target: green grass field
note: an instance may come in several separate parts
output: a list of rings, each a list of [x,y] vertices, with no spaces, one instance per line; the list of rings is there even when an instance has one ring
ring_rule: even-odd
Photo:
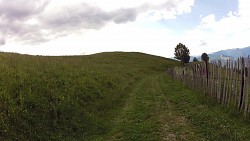
[[[139,53],[128,53],[116,52],[114,53],[102,53],[88,56],[48,57],[22,55],[5,53],[0,53],[0,107],[1,111],[0,118],[0,140],[50,140],[111,141],[123,140],[126,141],[191,140],[197,141],[208,140],[214,141],[229,140],[250,140],[250,127],[249,120],[243,119],[235,113],[210,101],[206,100],[203,94],[189,89],[178,82],[171,80],[165,71],[168,67],[174,67],[182,65],[181,63],[165,58]]]

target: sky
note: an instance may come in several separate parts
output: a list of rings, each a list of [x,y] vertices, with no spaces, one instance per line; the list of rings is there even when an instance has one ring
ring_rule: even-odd
[[[174,57],[174,49],[178,43],[182,43],[188,47],[190,51],[190,55],[196,56],[201,55],[203,52],[210,53],[226,49],[241,48],[250,46],[250,4],[249,0],[153,0],[62,0],[0,0],[0,51],[36,55],[85,55],[102,52],[118,51],[135,52],[141,52],[166,57]]]

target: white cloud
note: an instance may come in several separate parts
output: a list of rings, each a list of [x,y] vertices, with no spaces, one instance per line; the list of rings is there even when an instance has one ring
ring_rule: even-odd
[[[200,16],[201,20],[200,24],[195,30],[187,31],[186,32],[182,37],[183,41],[191,48],[190,50],[192,54],[197,55],[199,55],[204,52],[213,52],[224,49],[246,47],[250,45],[250,41],[248,37],[250,34],[250,6],[248,1],[246,0],[239,0],[239,2],[238,11],[230,11],[226,17],[225,15],[222,19],[216,20],[216,14],[214,13],[209,14],[211,15],[204,16]],[[203,46],[201,44],[201,40],[207,43],[205,44],[207,45]]]
[[[72,0],[46,0],[44,1],[40,0],[36,1],[28,0],[18,0],[14,1],[0,0],[0,19],[2,22],[0,25],[0,29],[2,30],[2,34],[8,42],[7,36],[20,42],[21,41],[28,44],[33,43],[31,44],[45,42],[71,34],[83,29],[94,29],[99,30],[104,27],[109,23],[114,22],[117,24],[124,24],[135,21],[139,15],[142,20],[144,14],[146,18],[150,17],[150,11],[155,12],[152,16],[152,20],[169,19],[175,18],[176,15],[190,12],[190,8],[193,4],[195,0],[157,0],[153,2],[149,0],[125,0],[75,0],[73,3]]]
[[[21,50],[16,47],[10,51],[10,48],[14,48],[12,44],[8,45],[3,49],[10,52],[15,51],[22,53],[26,53],[36,55],[38,54],[43,55],[71,55],[90,54],[99,52],[114,51],[135,51],[164,56],[173,56],[174,48],[179,41],[176,39],[176,35],[170,30],[166,29],[142,28],[138,27],[132,23],[118,25],[114,23],[110,23],[103,28],[99,30],[90,30],[86,31],[82,34],[73,34],[66,36],[38,45],[23,45]],[[6,47],[9,46],[9,48]]]
[[[239,4],[238,9],[238,14],[241,16],[249,16],[250,14],[250,8],[249,1],[247,0],[238,0]]]
[[[176,16],[182,14],[191,12],[191,8],[194,4],[194,0],[175,0],[171,1],[168,1],[164,3],[163,2],[158,5],[155,5],[155,3],[153,3],[152,2],[151,7],[155,7],[151,10],[149,10],[140,14],[137,19],[137,20],[142,21],[158,21],[162,19],[167,20],[172,19],[176,19]]]
[[[215,15],[213,14],[211,14],[201,19],[201,28],[213,28],[215,23],[216,23],[215,19]]]
[[[74,0],[74,4],[72,0],[51,0],[49,4],[43,7],[39,10],[32,8],[21,16],[20,20],[10,23],[8,17],[0,16],[0,27],[5,33],[0,34],[0,38],[1,50],[10,51],[16,51],[21,53],[59,55],[72,54],[94,53],[104,51],[139,51],[164,56],[173,57],[174,48],[180,41],[189,47],[192,55],[199,55],[204,52],[211,52],[223,49],[250,46],[250,41],[248,37],[250,34],[250,6],[248,0],[239,0],[239,4],[238,11],[229,12],[227,16],[223,17],[222,19],[216,20],[216,12],[209,15],[200,15],[201,21],[194,30],[184,31],[176,31],[156,25],[148,28],[147,24],[153,24],[162,19],[168,20],[177,18],[178,15],[191,12],[191,9],[194,4],[194,0],[104,0]],[[39,44],[30,44],[30,42],[41,43]],[[27,10],[31,4],[27,4]]]
[[[123,9],[129,8],[133,8],[140,7],[140,6],[145,4],[154,5],[160,5],[164,3],[170,1],[174,1],[172,0],[154,0],[152,3],[152,0],[83,0],[78,2],[84,2],[90,4],[92,6],[96,7],[100,7],[105,11],[112,11],[117,10],[121,8],[125,8]]]
[[[1,38],[0,39],[0,46],[5,45],[5,39]]]
[[[188,13],[191,12],[191,8],[194,4],[194,0],[183,0],[185,1],[180,1],[178,2],[177,13],[178,14]]]

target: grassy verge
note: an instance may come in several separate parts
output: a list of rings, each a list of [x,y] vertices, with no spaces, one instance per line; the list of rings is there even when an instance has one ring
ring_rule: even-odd
[[[199,133],[203,135],[205,140],[219,141],[226,140],[226,141],[233,140],[239,140],[246,141],[250,139],[250,126],[249,121],[243,119],[234,112],[211,101],[207,100],[204,95],[189,89],[178,82],[173,81],[166,77],[162,77],[161,82],[161,87],[165,90],[165,94],[169,99],[171,103],[173,103],[176,110],[183,115],[198,129]]]

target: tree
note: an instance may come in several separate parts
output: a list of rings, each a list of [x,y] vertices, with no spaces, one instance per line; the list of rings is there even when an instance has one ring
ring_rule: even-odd
[[[195,56],[193,59],[193,62],[198,62],[198,60]]]
[[[209,57],[208,57],[207,53],[203,53],[201,57],[202,61],[207,62],[209,61]]]
[[[176,46],[175,51],[175,53],[174,54],[176,59],[177,59],[184,63],[188,63],[190,59],[189,53],[190,54],[189,50],[184,44],[180,43]]]

